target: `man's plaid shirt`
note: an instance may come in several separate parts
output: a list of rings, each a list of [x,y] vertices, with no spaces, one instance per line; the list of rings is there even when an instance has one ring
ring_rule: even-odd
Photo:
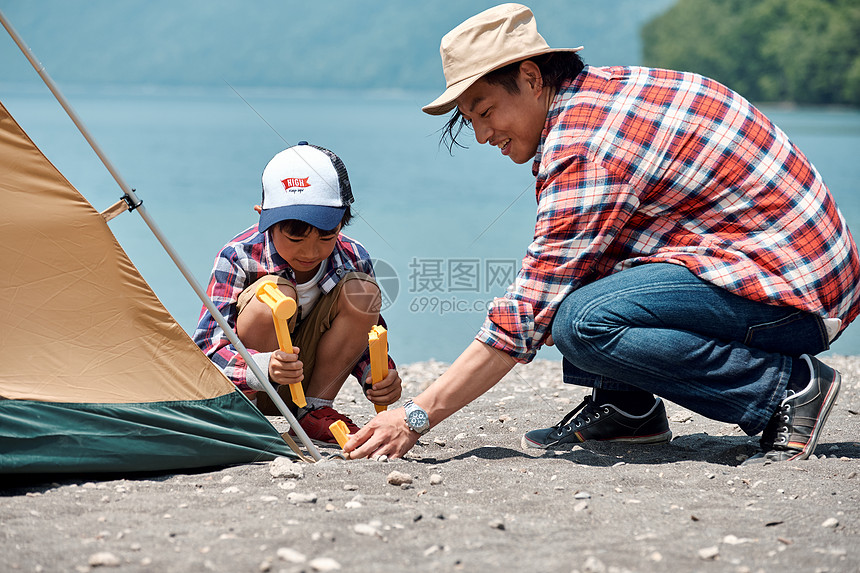
[[[256,224],[240,234],[223,247],[216,258],[207,291],[208,295],[233,329],[238,315],[236,304],[242,291],[264,275],[277,275],[285,277],[295,284],[295,279],[291,267],[277,252],[267,233],[259,233]],[[253,392],[247,384],[247,378],[253,374],[207,309],[203,307],[193,339],[201,349],[239,388],[247,393]],[[325,263],[328,268],[318,284],[323,293],[329,293],[348,272],[357,271],[375,277],[370,255],[362,245],[343,234],[339,234],[332,254]],[[369,368],[369,354],[366,350],[351,373],[360,380]],[[389,368],[395,368],[393,361],[389,357]],[[248,349],[253,356],[258,351]]]
[[[855,243],[821,176],[787,136],[746,100],[715,81],[694,74],[634,67],[587,68],[562,88],[553,101],[533,166],[538,208],[535,236],[517,277],[504,298],[496,298],[477,338],[527,363],[544,341],[557,308],[565,296],[580,286],[632,266],[655,262],[681,264],[704,280],[751,300],[798,308],[821,316],[842,319],[842,329],[860,312],[860,264]]]

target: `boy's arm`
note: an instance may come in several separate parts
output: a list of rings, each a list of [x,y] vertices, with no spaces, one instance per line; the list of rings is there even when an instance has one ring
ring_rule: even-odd
[[[253,386],[259,386],[246,364],[207,309],[204,306],[193,337],[194,341],[214,364],[219,367],[232,382],[242,391],[251,391]],[[217,257],[207,289],[207,294],[224,317],[231,328],[235,328],[237,315],[236,302],[247,281],[246,273],[235,261],[229,250],[225,248]],[[264,372],[267,372],[270,353],[258,353],[250,348],[249,352]]]

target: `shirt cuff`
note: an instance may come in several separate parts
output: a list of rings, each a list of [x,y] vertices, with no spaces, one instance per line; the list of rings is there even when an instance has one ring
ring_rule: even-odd
[[[260,353],[252,354],[251,357],[253,360],[266,375],[268,375],[268,367],[272,352],[267,352],[265,353]],[[258,379],[251,368],[247,366],[246,375],[246,383],[251,389],[261,391],[265,390],[263,383]]]

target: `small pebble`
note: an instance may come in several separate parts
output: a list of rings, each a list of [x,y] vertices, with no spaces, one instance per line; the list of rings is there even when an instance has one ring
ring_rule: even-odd
[[[278,557],[281,561],[285,561],[288,563],[304,563],[307,559],[302,552],[300,553],[291,547],[281,547],[278,551]]]
[[[587,557],[583,565],[583,573],[605,573],[607,569],[606,565],[600,560],[592,555],[592,556]]]
[[[413,480],[412,479],[411,475],[396,470],[387,475],[387,481],[389,484],[399,486],[405,484],[411,484]]]
[[[93,567],[98,567],[102,566],[107,567],[119,567],[121,563],[118,557],[109,552],[98,552],[90,556],[88,560],[89,565]]]
[[[715,560],[719,555],[719,548],[716,546],[711,546],[699,550],[698,553],[699,558],[703,560]]]
[[[331,558],[325,557],[319,557],[321,558],[316,558],[308,563],[312,570],[322,572],[326,572],[340,570],[342,568],[339,562]]]
[[[838,526],[840,522],[835,518],[831,517],[827,519],[821,524],[822,527],[829,528],[834,528]]]
[[[304,476],[304,469],[302,465],[293,461],[289,458],[283,457],[279,457],[272,461],[269,467],[269,471],[272,477],[276,478],[297,479],[302,479]]]
[[[437,474],[431,474],[429,481],[431,485],[439,485],[443,483],[443,479],[441,475]]]
[[[303,503],[316,503],[317,499],[317,495],[313,493],[306,493],[292,492],[287,495],[287,500],[292,503],[296,504]]]
[[[495,520],[493,520],[489,522],[490,529],[491,528],[501,530],[505,530],[505,525],[503,521],[499,519]]]
[[[581,491],[574,494],[574,498],[577,499],[589,499],[592,497],[590,493],[582,491]]]
[[[379,536],[380,534],[378,529],[372,525],[363,523],[359,523],[354,526],[353,529],[356,533],[360,535],[371,536]]]

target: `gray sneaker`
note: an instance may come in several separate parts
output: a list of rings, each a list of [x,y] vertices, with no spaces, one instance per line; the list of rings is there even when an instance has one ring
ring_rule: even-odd
[[[838,394],[841,384],[841,374],[815,358],[807,355],[801,355],[809,366],[812,373],[810,383],[800,392],[790,392],[773,415],[764,430],[760,442],[762,451],[743,462],[742,466],[775,462],[807,459],[814,451],[824,425]]]
[[[589,441],[598,441],[640,443],[655,443],[668,442],[672,436],[669,426],[664,404],[659,397],[649,412],[640,416],[633,416],[609,404],[599,406],[594,403],[591,396],[586,396],[581,404],[565,416],[559,423],[552,427],[530,431],[523,436],[521,442],[523,448],[536,448],[545,449],[566,444],[573,444]]]

